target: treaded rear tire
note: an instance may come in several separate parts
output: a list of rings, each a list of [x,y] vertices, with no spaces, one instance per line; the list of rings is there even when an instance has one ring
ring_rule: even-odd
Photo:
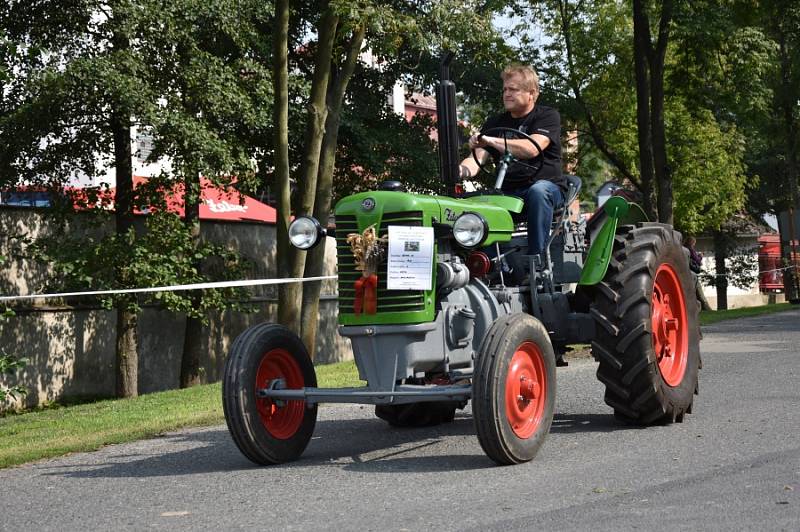
[[[599,364],[596,377],[606,386],[605,402],[614,409],[615,416],[624,422],[644,425],[683,421],[684,415],[691,412],[694,396],[698,390],[698,376],[700,365],[698,307],[693,283],[681,242],[681,235],[669,225],[653,223],[641,223],[634,226],[622,226],[617,230],[611,259],[606,276],[596,289],[591,311],[596,323],[596,336],[592,344],[592,351]],[[663,348],[655,322],[664,323],[671,320],[659,320],[662,297],[662,279],[660,271],[673,280],[674,289],[666,307],[676,312],[670,327],[677,327],[674,334],[673,354]],[[685,332],[685,343],[680,339]],[[662,346],[657,353],[656,344]]]
[[[316,387],[317,383],[313,364],[303,343],[294,333],[282,325],[263,323],[249,328],[237,337],[232,346],[225,365],[222,386],[223,409],[230,434],[240,451],[251,461],[260,465],[277,464],[295,460],[303,453],[311,438],[317,417],[317,404],[309,405],[302,401],[286,401],[279,405],[268,399],[261,399],[256,396],[256,389],[266,387],[267,379],[284,378],[288,388]]]

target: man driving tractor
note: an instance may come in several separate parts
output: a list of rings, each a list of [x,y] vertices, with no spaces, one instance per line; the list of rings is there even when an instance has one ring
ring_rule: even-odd
[[[561,173],[560,115],[556,109],[536,104],[539,94],[539,79],[532,67],[525,65],[510,65],[502,71],[504,113],[490,117],[480,131],[484,132],[496,128],[511,128],[526,134],[534,140],[536,145],[523,137],[514,139],[476,134],[469,139],[469,145],[482,166],[490,156],[496,157],[503,153],[506,146],[517,161],[509,167],[502,185],[502,192],[522,198],[526,204],[528,229],[528,254],[541,254],[546,244],[554,211],[563,206],[567,184]],[[465,179],[476,176],[481,169],[474,157],[468,157],[460,164],[460,178]],[[534,165],[525,163],[541,158],[541,164]]]

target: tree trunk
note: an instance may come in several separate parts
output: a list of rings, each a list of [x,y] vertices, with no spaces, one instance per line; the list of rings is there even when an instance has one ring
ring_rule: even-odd
[[[664,120],[663,63],[657,72],[655,67],[651,68],[651,124],[652,131],[651,135],[652,141],[654,176],[657,187],[657,199],[658,221],[662,223],[673,225],[673,191],[671,171],[667,163],[665,126]]]
[[[115,231],[118,236],[123,237],[133,228],[134,220],[133,210],[134,206],[134,199],[132,165],[131,130],[129,118],[122,111],[112,116],[116,177],[116,188],[114,201]]]
[[[200,384],[200,355],[201,337],[204,328],[201,319],[187,314],[185,322],[185,331],[181,361],[180,380],[180,388],[186,388]],[[191,166],[185,171],[184,181],[185,187],[184,195],[185,209],[184,224],[189,228],[193,249],[199,245],[200,237],[200,224],[199,215],[201,188],[199,171]],[[191,291],[189,297],[193,308],[200,308],[201,296],[198,291]],[[202,265],[197,261],[194,266],[199,272]]]
[[[727,299],[727,288],[728,286],[726,260],[729,249],[728,240],[725,234],[721,231],[714,231],[715,260],[717,304],[717,310],[725,310],[728,308]]]
[[[307,215],[313,213],[316,193],[320,161],[320,156],[326,125],[326,119],[328,111],[326,100],[332,67],[333,49],[338,21],[338,17],[329,6],[325,6],[325,10],[320,22],[318,45],[316,52],[314,70],[308,107],[308,119],[306,124],[304,150],[300,175],[297,208],[298,215]],[[297,259],[296,271],[301,275],[304,261]]]
[[[794,115],[795,103],[799,99],[792,89],[792,58],[786,40],[786,33],[779,25],[779,45],[781,80],[781,96],[780,101],[786,136],[787,173],[790,191],[792,208],[797,209],[800,205],[800,184],[798,180],[800,169],[798,169],[797,136],[797,125]]]
[[[667,162],[665,124],[664,119],[664,63],[672,14],[673,0],[663,0],[659,29],[659,33],[655,51],[649,55],[651,61],[649,67],[650,76],[651,134],[653,154],[654,174],[658,192],[657,197],[658,218],[659,222],[673,225],[673,189],[671,172]],[[648,31],[648,44],[650,40]]]
[[[180,388],[187,388],[201,384],[201,374],[200,359],[202,339],[205,329],[201,320],[197,318],[186,316],[186,322],[182,357],[181,361]]]
[[[314,205],[314,216],[323,226],[327,227],[330,215],[332,187],[341,110],[346,90],[353,73],[364,38],[365,26],[356,29],[350,43],[347,58],[341,70],[332,83],[328,98],[328,111],[323,145],[321,151],[316,194]],[[313,360],[315,354],[319,312],[319,301],[322,282],[317,281],[306,283],[303,289],[302,310],[302,339]],[[323,275],[325,253],[324,242],[308,252],[306,262],[307,277],[315,277]]]
[[[116,174],[115,211],[115,234],[122,240],[133,238],[130,234],[134,230],[132,157],[130,115],[121,105],[111,116],[111,126],[113,131],[114,153]],[[128,305],[133,302],[123,299],[116,302],[117,309],[115,366],[116,370],[116,393],[118,397],[134,397],[138,395],[138,349],[136,328],[137,324],[137,313],[129,310]],[[119,285],[124,285],[126,276],[125,264],[118,264],[115,273],[116,280]],[[125,47],[127,42],[121,41],[116,47]]]
[[[637,126],[641,180],[644,210],[651,219],[656,219],[657,215],[654,194],[653,140],[652,135],[650,109],[650,85],[649,72],[650,36],[649,22],[643,0],[633,0],[634,42],[634,60],[636,84],[637,106]]]
[[[116,380],[116,396],[121,398],[134,397],[138,396],[138,345],[137,332],[138,318],[137,313],[121,308],[117,308],[116,360],[115,370]]]
[[[325,134],[325,120],[329,111],[325,102],[330,76],[334,41],[339,18],[327,4],[318,29],[319,37],[314,65],[314,74],[311,84],[311,93],[308,104],[308,119],[306,123],[305,142],[297,189],[298,197],[295,212],[299,215],[311,214],[314,209],[314,201],[317,188],[317,178],[322,140]],[[289,286],[278,304],[281,308],[279,314],[286,317],[286,321],[280,320],[283,324],[300,334],[302,330],[302,324],[300,308],[303,295],[303,286],[298,282]],[[290,246],[289,253],[289,277],[303,278],[307,253]]]
[[[273,77],[274,99],[273,111],[274,133],[273,141],[275,153],[275,178],[277,201],[276,233],[277,239],[277,277],[284,278],[289,276],[291,260],[291,245],[288,238],[288,229],[291,213],[289,170],[288,123],[288,33],[290,9],[288,0],[275,0],[275,22],[273,44]],[[278,304],[278,321],[289,327],[296,327],[299,320],[299,312],[297,306]],[[297,284],[278,284],[279,301],[297,301],[299,288]]]

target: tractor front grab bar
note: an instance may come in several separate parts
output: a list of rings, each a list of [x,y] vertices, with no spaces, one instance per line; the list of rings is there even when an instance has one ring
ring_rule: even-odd
[[[334,388],[317,388],[307,387],[296,389],[283,389],[271,386],[257,390],[256,395],[260,398],[269,398],[278,401],[301,400],[311,404],[328,402],[333,403],[395,404],[420,402],[425,401],[465,401],[471,398],[472,388],[470,384],[460,384],[458,385],[438,385],[434,386],[416,385],[398,385],[394,390],[380,391],[373,390],[368,387]]]

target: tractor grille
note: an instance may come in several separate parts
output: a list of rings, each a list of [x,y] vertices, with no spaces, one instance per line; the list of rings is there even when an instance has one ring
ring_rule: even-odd
[[[363,274],[356,269],[352,251],[347,241],[347,236],[352,233],[359,233],[355,215],[336,215],[336,233],[338,272],[339,312],[350,314],[354,313],[355,290],[354,283]],[[387,290],[386,285],[387,262],[385,258],[378,267],[377,312],[412,312],[425,310],[425,291]],[[387,236],[389,225],[410,226],[423,226],[423,215],[421,211],[411,211],[409,212],[385,213],[378,228],[378,237]]]

